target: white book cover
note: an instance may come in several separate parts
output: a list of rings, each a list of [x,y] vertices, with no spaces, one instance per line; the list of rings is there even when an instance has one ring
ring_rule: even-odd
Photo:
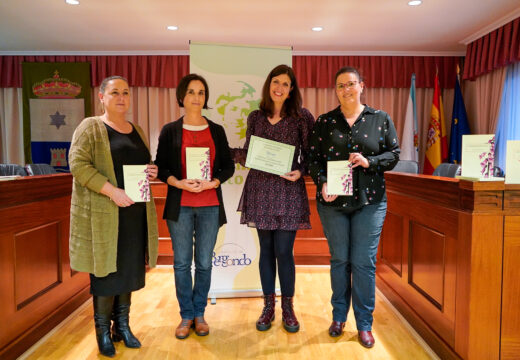
[[[186,147],[186,179],[211,180],[210,161],[210,151],[209,147]]]
[[[334,195],[353,196],[353,186],[352,167],[352,163],[346,160],[341,161],[327,161],[327,191],[328,195]]]
[[[520,184],[520,140],[508,140],[507,143],[506,157],[505,182],[507,184]]]
[[[478,180],[488,180],[493,179],[494,156],[495,152],[495,134],[487,134],[485,135],[463,135],[462,142],[462,165],[461,178],[472,178]]]
[[[147,202],[151,200],[149,180],[148,179],[146,171],[147,165],[123,165],[123,170],[125,193],[135,202]]]

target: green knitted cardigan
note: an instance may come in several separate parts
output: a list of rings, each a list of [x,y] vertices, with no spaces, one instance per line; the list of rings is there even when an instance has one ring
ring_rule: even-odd
[[[118,228],[118,206],[106,196],[99,192],[107,180],[113,185],[117,186],[107,129],[100,117],[91,117],[83,120],[77,128],[74,133],[69,154],[69,161],[70,169],[74,179],[71,201],[69,252],[71,269],[91,273],[98,277],[102,277],[116,271]],[[153,197],[146,205],[148,234],[147,251],[147,260],[150,267],[155,267],[158,253],[158,242],[157,219]],[[134,124],[144,143],[148,145],[141,128]]]

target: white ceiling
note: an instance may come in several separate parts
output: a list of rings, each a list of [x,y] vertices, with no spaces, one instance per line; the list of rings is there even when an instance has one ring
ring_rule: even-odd
[[[9,54],[35,52],[42,53],[111,53],[156,54],[187,53],[190,40],[195,41],[244,44],[293,46],[295,54],[430,54],[447,55],[464,54],[467,42],[483,35],[520,15],[520,0],[424,0],[421,6],[409,7],[406,0],[141,0],[82,0],[79,6],[67,5],[64,0],[0,0],[0,54]],[[179,31],[166,31],[166,25],[178,25]],[[311,32],[312,26],[324,26],[323,32]]]

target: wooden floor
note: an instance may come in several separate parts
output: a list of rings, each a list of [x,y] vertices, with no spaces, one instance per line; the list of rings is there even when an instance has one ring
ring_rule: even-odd
[[[329,337],[327,330],[331,320],[330,289],[329,269],[325,268],[315,268],[297,267],[295,311],[301,324],[300,332],[293,334],[286,333],[281,322],[280,302],[277,298],[276,319],[270,331],[262,332],[256,331],[255,324],[263,303],[261,298],[218,299],[216,305],[208,305],[205,316],[210,326],[210,335],[198,338],[193,332],[185,341],[174,338],[174,330],[180,320],[178,305],[175,297],[172,270],[164,268],[155,269],[147,273],[147,286],[134,294],[131,312],[131,325],[134,333],[142,342],[142,349],[128,349],[121,343],[116,344],[117,358],[128,359],[295,359],[303,360],[308,359],[415,359],[432,359],[386,303],[378,295],[374,317],[373,333],[376,341],[374,348],[365,350],[358,342],[353,315],[349,316],[344,335],[338,338]],[[90,359],[105,358],[98,355],[93,320],[91,302],[59,326],[57,330],[37,345],[35,350],[22,356],[27,359]]]

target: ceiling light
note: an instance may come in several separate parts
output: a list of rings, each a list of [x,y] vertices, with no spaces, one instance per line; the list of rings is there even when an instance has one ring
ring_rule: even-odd
[[[416,6],[421,5],[422,1],[423,0],[410,0],[412,1],[408,1],[408,5],[411,6]]]
[[[167,26],[167,29],[173,31],[178,30],[178,26],[173,26],[172,24],[171,26]]]
[[[80,4],[79,0],[65,0],[66,3],[70,5],[78,5]]]
[[[323,27],[319,26],[315,26],[317,27],[312,27],[312,31],[318,32],[323,30]]]

